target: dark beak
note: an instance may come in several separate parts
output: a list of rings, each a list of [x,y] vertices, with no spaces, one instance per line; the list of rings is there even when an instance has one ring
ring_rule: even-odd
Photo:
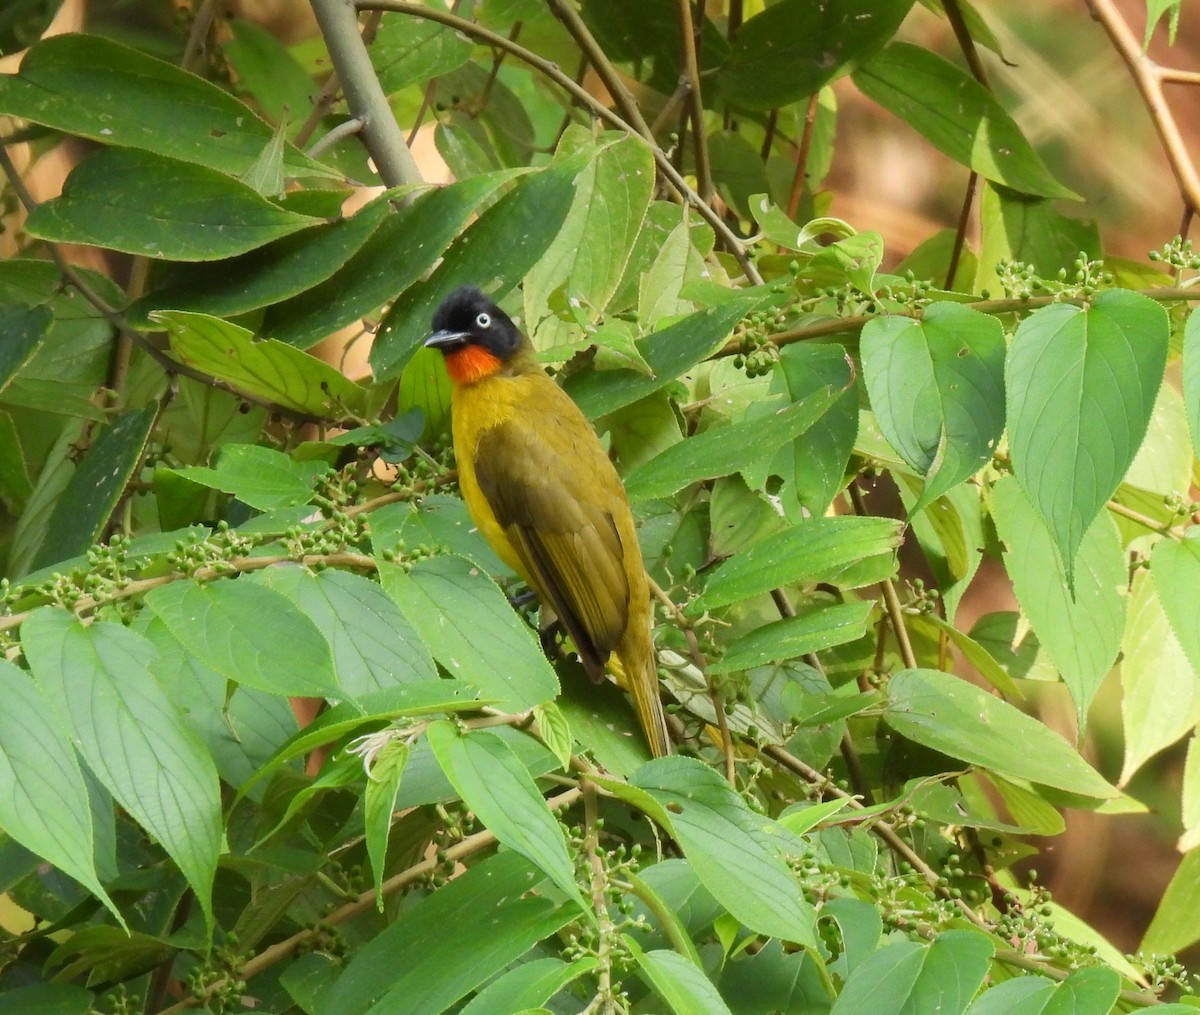
[[[423,343],[425,347],[434,348],[445,351],[451,350],[466,343],[469,337],[467,333],[443,330],[432,334]]]

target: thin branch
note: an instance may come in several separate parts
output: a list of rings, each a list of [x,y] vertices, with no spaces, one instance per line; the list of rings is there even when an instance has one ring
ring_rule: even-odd
[[[863,314],[827,319],[771,335],[767,340],[776,347],[837,334],[854,334],[875,318],[883,316],[894,317],[908,316],[919,320],[923,315],[923,310],[910,311],[888,310],[886,314]],[[986,314],[1025,313],[1058,303],[1081,305],[1088,303],[1093,297],[1056,294],[1027,298],[988,299],[968,302],[962,305]],[[1175,286],[1143,289],[1139,293],[1160,302],[1200,301],[1200,287]],[[737,355],[746,351],[740,339],[734,338],[712,354],[712,358]]]
[[[389,188],[424,181],[408,147],[373,67],[359,28],[355,6],[348,0],[311,0],[311,5],[327,48],[344,90],[352,116],[361,121],[363,140],[382,182]],[[398,199],[402,204],[411,202],[411,197]]]
[[[978,190],[979,174],[973,170],[969,174],[945,279],[944,287],[948,290],[953,290],[953,286],[966,242],[966,236],[975,199]]]
[[[986,88],[990,88],[986,72],[978,49],[967,25],[958,0],[943,0],[942,7],[973,77]]]
[[[683,633],[688,644],[690,660],[704,679],[715,713],[724,760],[725,776],[731,787],[736,788],[736,753],[728,723],[723,695],[716,689],[708,674],[706,657],[700,648],[692,622],[683,611],[653,579],[647,576],[651,592],[671,615],[672,619]]]
[[[807,167],[819,104],[819,92],[813,94],[810,99],[797,155],[795,171],[788,203],[787,213],[790,218],[795,218],[808,174]]]
[[[918,663],[909,638],[903,615],[903,609],[894,582],[888,577],[880,582],[884,603],[884,607],[895,635],[902,660],[906,668],[917,668]],[[855,513],[861,516],[869,516],[862,493],[855,483],[851,482],[847,488]]]
[[[571,2],[567,0],[547,0],[548,6],[575,41],[612,97],[624,120],[644,139],[653,144],[654,138],[649,126],[643,117],[636,100],[625,84],[620,74],[611,62]]]
[[[363,120],[356,118],[350,118],[332,128],[305,151],[310,158],[315,158],[342,138],[362,132],[364,125]]]
[[[697,183],[700,197],[707,203],[713,200],[714,190],[706,136],[704,128],[704,110],[697,49],[697,30],[693,17],[691,0],[677,0],[677,8],[683,52],[683,75],[687,82]],[[700,14],[703,19],[703,7]]]
[[[1117,52],[1125,63],[1146,105],[1179,186],[1184,203],[1194,211],[1200,211],[1200,176],[1190,155],[1176,120],[1163,91],[1164,82],[1197,83],[1200,75],[1162,68],[1143,52],[1139,41],[1122,16],[1114,0],[1089,0],[1094,17],[1100,22]]]
[[[981,56],[967,25],[958,0],[943,0],[943,9],[973,77],[986,89],[991,90]],[[970,216],[978,189],[979,175],[973,169],[969,175],[946,276],[945,287],[951,290],[965,245]]]
[[[584,848],[591,874],[590,892],[594,912],[598,923],[599,933],[596,955],[596,1001],[606,1006],[602,1009],[607,1011],[612,999],[612,960],[611,945],[616,929],[608,910],[607,899],[606,869],[600,855],[599,830],[596,783],[585,780],[582,786],[584,809]]]
[[[443,863],[458,863],[496,844],[496,837],[486,829],[465,838],[435,856],[423,860],[383,882],[381,892],[384,898],[392,896],[432,873]],[[319,933],[318,928],[306,928],[267,948],[246,962],[237,972],[240,979],[248,980],[290,956],[313,940]],[[374,909],[376,904],[376,891],[372,887],[359,894],[357,898],[320,919],[321,926],[337,926]],[[205,986],[198,994],[185,998],[173,1005],[160,1011],[157,1015],[169,1015],[196,1007],[230,985],[226,979]],[[583,790],[575,788],[546,800],[552,810],[565,809],[579,800]]]
[[[205,49],[207,40],[216,12],[216,0],[203,0],[193,19],[180,63],[181,70],[193,71]]]
[[[655,142],[601,103],[554,63],[498,34],[472,22],[433,7],[427,7],[409,0],[358,0],[359,10],[382,10],[408,14],[448,26],[470,37],[506,51],[541,73],[571,95],[576,101],[609,126],[640,139],[650,150],[660,171],[683,201],[693,206],[713,229],[725,247],[735,258],[751,283],[757,285],[762,283],[761,276],[747,254],[745,246],[724,221],[687,183]]]

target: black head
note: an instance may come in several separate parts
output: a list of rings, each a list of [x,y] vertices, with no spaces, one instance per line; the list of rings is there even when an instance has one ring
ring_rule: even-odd
[[[482,347],[501,361],[511,358],[520,348],[523,342],[521,334],[508,316],[477,287],[465,286],[457,289],[444,299],[432,318],[433,334],[423,343],[428,347],[437,348],[447,354],[470,345]]]

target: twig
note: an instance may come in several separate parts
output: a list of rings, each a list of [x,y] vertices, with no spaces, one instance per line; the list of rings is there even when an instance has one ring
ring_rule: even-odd
[[[599,854],[599,828],[597,808],[597,786],[589,780],[585,780],[582,785],[584,809],[584,848],[591,873],[590,893],[594,912],[598,923],[599,935],[596,954],[596,1002],[605,1007],[596,1010],[608,1011],[612,1001],[612,964],[611,943],[616,930],[608,910],[606,895],[606,870]]]
[[[423,860],[383,882],[380,890],[383,897],[390,897],[431,873],[442,863],[457,863],[496,844],[496,837],[486,829],[465,838],[436,855]],[[318,929],[307,928],[267,948],[246,962],[238,971],[238,978],[248,980],[290,956],[317,936]],[[373,909],[376,904],[376,891],[372,888],[360,893],[356,899],[321,918],[321,925],[337,926]],[[229,981],[223,980],[205,986],[201,992],[160,1011],[157,1015],[169,1015],[196,1007],[227,986]],[[573,805],[583,793],[577,787],[549,799],[546,804],[553,810],[560,810]]]
[[[820,789],[822,793],[846,800],[850,809],[863,810],[864,804],[854,796],[836,785],[820,772],[779,746],[768,745],[762,749],[772,759]],[[899,835],[894,826],[883,820],[871,819],[870,828],[899,857],[922,875],[929,887],[940,893],[945,893],[939,875]],[[979,927],[990,930],[987,922],[961,899],[954,900],[964,916]]]
[[[215,17],[216,9],[216,0],[203,0],[193,19],[180,63],[181,70],[192,71],[205,48],[207,38]]]
[[[917,668],[918,663],[909,638],[903,615],[903,608],[893,581],[889,578],[884,578],[880,583],[886,612],[895,635],[902,660],[907,668]],[[852,481],[847,489],[856,514],[863,516],[869,516],[860,488]]]
[[[869,322],[879,316],[922,318],[923,310],[902,311],[889,309],[886,314],[862,314],[828,319],[769,335],[767,341],[777,347],[836,334],[854,334]],[[968,302],[962,305],[986,314],[1025,313],[1058,303],[1084,305],[1095,297],[1054,294],[1027,298],[988,299]],[[1200,301],[1200,287],[1172,286],[1137,290],[1140,294],[1161,302]],[[745,352],[741,339],[733,338],[712,354],[712,358],[738,355]]]
[[[971,214],[978,188],[979,174],[972,169],[969,174],[945,278],[944,287],[948,290],[952,290],[965,245]]]
[[[689,648],[689,655],[692,663],[703,677],[712,702],[720,736],[725,768],[725,776],[731,787],[736,788],[736,754],[726,713],[723,695],[716,690],[707,672],[707,661],[699,645],[692,622],[683,611],[655,581],[647,576],[652,593],[668,611],[677,625],[683,632]]]
[[[330,565],[375,570],[377,566],[375,558],[369,555],[345,552],[332,554],[311,554],[299,558],[287,555],[234,558],[221,564],[203,567],[190,573],[178,572],[130,581],[102,596],[82,596],[71,607],[77,615],[85,613],[101,605],[144,594],[158,587],[189,578],[205,581],[233,573],[245,573],[282,563],[298,563],[308,566]],[[24,622],[33,610],[0,617],[0,631],[12,629]]]
[[[364,124],[362,120],[357,118],[350,118],[332,128],[305,151],[310,158],[315,158],[342,138],[359,133],[363,130]]]
[[[444,24],[470,37],[507,51],[523,62],[534,68],[571,95],[576,101],[609,126],[640,139],[650,150],[661,173],[682,200],[693,206],[712,228],[728,251],[733,255],[751,283],[757,285],[762,283],[762,277],[746,252],[745,246],[724,221],[686,182],[652,138],[644,135],[634,126],[598,101],[554,63],[490,30],[437,8],[424,6],[409,0],[357,0],[359,10],[382,10],[403,13]]]
[[[343,87],[352,116],[362,122],[362,138],[382,181],[388,188],[424,182],[372,66],[366,46],[360,33],[355,8],[348,0],[311,0],[311,4],[328,51]],[[401,204],[412,203],[410,196],[397,199]]]
[[[1140,43],[1122,16],[1114,0],[1089,0],[1093,15],[1101,24],[1119,55],[1125,63],[1146,105],[1180,189],[1185,204],[1193,211],[1200,211],[1200,178],[1163,90],[1164,82],[1200,84],[1200,74],[1161,67],[1142,51]]]
[[[704,128],[704,110],[697,49],[697,32],[692,13],[691,0],[677,0],[677,9],[683,53],[683,75],[687,82],[696,174],[699,196],[707,203],[713,200],[714,190],[706,136]],[[703,19],[703,7],[700,15]]]
[[[789,197],[787,212],[788,216],[794,219],[797,214],[807,175],[807,167],[819,104],[819,91],[811,96],[809,103],[796,161],[796,168]]]
[[[650,143],[655,143],[649,126],[643,117],[636,100],[625,84],[620,74],[613,65],[572,4],[566,0],[547,0],[548,6],[575,41],[612,97],[623,118],[632,129]]]
[[[972,75],[982,86],[990,91],[987,74],[978,49],[966,23],[958,0],[943,0],[943,9]],[[952,289],[953,284],[965,244],[970,215],[978,188],[979,174],[973,170],[969,174],[958,224],[946,274],[945,288]]]

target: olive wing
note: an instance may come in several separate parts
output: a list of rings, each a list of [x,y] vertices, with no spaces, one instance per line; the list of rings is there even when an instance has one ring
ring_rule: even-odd
[[[593,677],[598,678],[609,655],[626,628],[629,611],[629,587],[623,561],[625,553],[612,511],[628,509],[616,475],[584,418],[557,423],[543,415],[538,429],[511,419],[485,431],[478,443],[473,464],[480,488],[541,596],[554,608]]]

